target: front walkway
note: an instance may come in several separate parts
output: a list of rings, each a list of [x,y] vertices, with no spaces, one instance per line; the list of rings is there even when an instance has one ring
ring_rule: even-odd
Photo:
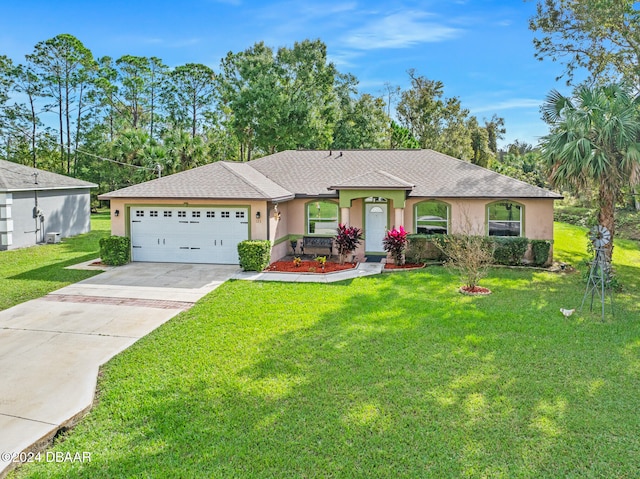
[[[347,280],[365,276],[375,275],[382,273],[384,264],[378,263],[359,263],[356,268],[330,273],[321,274],[311,273],[262,272],[240,272],[234,275],[232,279],[245,280],[268,281],[293,282],[308,282],[329,283]]]

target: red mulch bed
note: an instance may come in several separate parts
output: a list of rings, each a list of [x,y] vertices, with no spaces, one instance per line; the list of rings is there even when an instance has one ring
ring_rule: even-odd
[[[321,266],[317,261],[309,260],[303,260],[297,267],[291,259],[287,261],[277,261],[269,265],[265,270],[266,271],[288,272],[297,273],[313,273],[320,274],[351,269],[355,267],[357,263],[346,263],[342,265],[338,263],[326,261],[324,271]]]
[[[406,263],[403,265],[396,265],[392,263],[387,263],[384,265],[384,269],[388,270],[405,269],[415,269],[424,267],[424,263],[420,263],[416,264],[412,263]]]
[[[472,288],[468,288],[467,286],[462,286],[459,291],[463,294],[472,295],[487,295],[491,294],[491,290],[487,288],[476,286]]]

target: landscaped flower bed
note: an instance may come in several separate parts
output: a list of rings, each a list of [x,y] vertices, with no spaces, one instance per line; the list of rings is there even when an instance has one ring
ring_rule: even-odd
[[[356,267],[357,263],[345,263],[341,265],[338,263],[326,261],[324,265],[324,269],[318,261],[312,260],[302,260],[296,265],[293,260],[277,261],[270,264],[265,270],[268,272],[279,272],[302,273],[310,273],[321,274],[345,270],[351,269]]]

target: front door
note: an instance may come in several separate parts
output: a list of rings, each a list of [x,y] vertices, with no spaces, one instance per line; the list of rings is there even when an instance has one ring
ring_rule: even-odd
[[[365,203],[365,251],[371,253],[384,253],[384,249],[383,240],[386,234],[387,229],[388,207],[387,203]]]

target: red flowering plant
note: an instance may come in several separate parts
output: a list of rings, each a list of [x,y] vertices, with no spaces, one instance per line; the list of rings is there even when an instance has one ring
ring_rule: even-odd
[[[336,235],[334,239],[334,244],[338,252],[340,260],[340,264],[344,264],[347,255],[351,254],[356,250],[362,239],[362,229],[352,226],[347,226],[343,224],[339,224]]]
[[[390,253],[396,265],[403,265],[405,261],[404,253],[408,244],[407,233],[403,227],[403,225],[396,229],[395,227],[391,230],[387,232],[383,242],[384,250]]]

